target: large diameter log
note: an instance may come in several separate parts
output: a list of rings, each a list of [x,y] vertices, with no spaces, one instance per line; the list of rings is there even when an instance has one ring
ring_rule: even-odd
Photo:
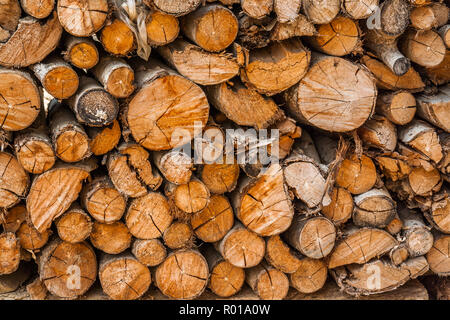
[[[279,235],[266,238],[266,251],[265,258],[268,263],[277,269],[284,273],[290,274],[295,272],[301,267],[301,262],[300,255],[293,250],[286,244],[282,240]]]
[[[447,132],[450,132],[450,85],[446,85],[439,88],[439,92],[433,95],[429,95],[421,94],[416,97],[418,107],[417,112],[420,117],[441,128]]]
[[[73,206],[57,219],[55,223],[57,230],[58,235],[61,240],[66,241],[72,243],[76,243],[81,242],[87,239],[91,233],[93,224],[91,219],[89,215],[77,205],[73,205]]]
[[[136,48],[136,42],[134,34],[130,28],[126,23],[119,19],[114,19],[111,23],[107,24],[101,31],[100,40],[105,50],[109,53],[116,56],[125,56],[130,55],[132,51]]]
[[[341,58],[314,54],[310,69],[300,82],[287,91],[285,97],[289,111],[299,120],[308,124],[324,130],[335,132],[343,132],[350,131],[359,127],[370,117],[374,110],[376,99],[376,89],[374,80],[370,74],[359,66]]]
[[[450,235],[437,235],[434,241],[433,246],[430,250],[426,255],[426,258],[429,264],[431,270],[438,275],[442,276],[446,276],[450,275]]]
[[[169,0],[171,1],[163,0],[144,0],[144,2],[147,6],[152,7],[153,5],[159,10],[168,14],[171,14],[175,16],[182,16],[187,14],[197,9],[197,7],[201,4],[201,0],[191,0],[187,1],[183,0]]]
[[[377,178],[376,168],[372,160],[368,156],[363,155],[359,158],[357,154],[352,154],[343,161],[337,173],[336,182],[338,186],[346,189],[353,194],[360,194],[368,191],[375,185]]]
[[[376,109],[377,112],[383,115],[388,119],[395,124],[400,125],[404,125],[412,121],[416,112],[416,100],[410,92],[401,90],[402,91],[391,92],[379,94],[377,98]]]
[[[118,121],[114,119],[113,123],[108,126],[104,127],[90,127],[86,128],[87,133],[90,140],[90,149],[93,154],[97,156],[106,154],[110,151],[115,147],[116,147],[121,137],[121,129]]]
[[[95,221],[93,225],[91,234],[90,235],[90,241],[94,247],[108,254],[118,254],[124,251],[129,248],[131,244],[131,240],[132,236],[127,227],[124,223],[120,222],[116,222],[109,224],[105,224]]]
[[[356,225],[361,226],[384,228],[390,223],[395,216],[396,210],[396,203],[386,189],[378,189],[374,188],[364,193],[358,195],[354,197],[355,207],[352,217],[353,221]]]
[[[71,36],[66,38],[64,45],[64,49],[65,49],[62,53],[65,60],[69,62],[73,65],[81,69],[89,69],[93,67],[98,63],[99,59],[99,55],[98,50],[93,40],[89,38],[80,38]]]
[[[2,275],[6,274],[10,274],[14,272],[18,269],[21,259],[19,239],[17,239],[14,233],[9,232],[5,232],[0,235],[0,246],[2,254],[0,256],[0,274]]]
[[[167,250],[161,241],[157,239],[135,239],[132,245],[131,251],[138,261],[145,265],[150,267],[157,266],[165,260],[167,256]]]
[[[92,69],[92,71],[97,80],[103,85],[104,89],[116,98],[125,98],[131,95],[135,89],[134,84],[134,71],[124,60],[108,56],[100,59],[99,63]]]
[[[147,38],[147,42],[152,45],[159,46],[165,45],[174,41],[178,36],[180,28],[179,23],[177,18],[172,15],[168,14],[158,11],[151,11],[147,16],[145,21],[146,25]]]
[[[250,268],[246,270],[246,282],[259,297],[264,300],[281,300],[285,298],[288,292],[289,288],[289,281],[286,275],[280,271],[269,265],[265,262],[264,262],[254,267]]]
[[[337,0],[325,0],[320,2],[312,0],[303,0],[303,10],[310,21],[316,24],[324,24],[329,23],[336,17],[340,10],[341,6],[341,1]]]
[[[13,206],[19,202],[21,198],[25,196],[29,185],[29,179],[28,175],[24,170],[16,158],[12,155],[8,153],[4,152],[0,152],[0,166],[2,174],[0,180],[0,208],[9,208]]]
[[[299,268],[293,273],[289,275],[290,285],[294,288],[299,292],[303,293],[310,294],[319,290],[324,286],[327,279],[328,271],[326,264],[323,259],[319,259],[303,258],[300,262]]]

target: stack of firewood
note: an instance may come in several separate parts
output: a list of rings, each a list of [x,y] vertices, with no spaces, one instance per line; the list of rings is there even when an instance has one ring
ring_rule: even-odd
[[[348,297],[371,295],[401,289],[389,297],[419,298],[416,278],[423,275],[450,276],[450,36],[449,9],[444,1],[416,0],[132,0],[0,0],[0,205],[3,231],[0,235],[0,294],[24,288],[27,299],[82,298],[95,290],[112,299],[139,299],[151,295],[182,299],[241,296],[249,299],[248,292],[262,299],[307,298],[336,298],[340,293],[329,288],[337,285]],[[448,298],[448,280],[428,278],[427,287]],[[264,151],[270,162],[254,156]]]

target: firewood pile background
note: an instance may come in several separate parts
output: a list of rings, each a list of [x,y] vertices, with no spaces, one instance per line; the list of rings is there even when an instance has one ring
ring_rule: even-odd
[[[0,201],[2,232],[0,236],[0,299],[448,299],[450,295],[450,50],[449,2],[445,1],[413,0],[47,0],[0,0]]]

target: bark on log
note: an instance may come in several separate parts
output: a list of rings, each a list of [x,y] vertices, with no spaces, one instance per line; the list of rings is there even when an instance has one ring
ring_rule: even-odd
[[[116,98],[125,98],[131,95],[135,89],[134,84],[134,71],[124,60],[112,57],[102,57],[97,65],[91,70],[97,80],[101,83],[106,91]]]
[[[433,236],[428,227],[424,224],[423,220],[420,215],[405,208],[401,208],[403,209],[398,211],[399,216],[402,220],[403,224],[403,232],[404,242],[407,249],[410,257],[416,257],[424,255],[429,252],[433,245]]]
[[[147,6],[152,7],[153,5],[159,10],[168,14],[176,16],[182,16],[187,14],[197,9],[201,2],[201,0],[191,0],[187,1],[183,0],[173,0],[169,1],[163,0],[144,0],[144,2]]]
[[[432,124],[441,128],[447,132],[450,132],[450,107],[449,109],[450,101],[450,85],[445,85],[447,86],[440,87],[438,92],[434,95],[427,95],[423,94],[416,96],[417,104],[417,112],[420,117],[426,120]]]
[[[404,125],[412,121],[416,112],[416,101],[413,95],[407,91],[401,90],[402,91],[390,92],[382,93],[378,94],[376,107],[376,111],[384,116],[388,119],[395,124],[400,125]]]
[[[378,189],[374,188],[364,193],[358,195],[354,197],[355,207],[352,217],[354,223],[359,226],[365,227],[365,226],[369,227],[384,228],[390,223],[395,216],[396,210],[396,203],[392,198],[386,189]]]
[[[94,41],[88,38],[80,38],[69,36],[65,41],[64,46],[64,50],[62,53],[64,59],[69,62],[73,65],[81,69],[89,69],[93,67],[98,63],[99,59],[99,53]]]

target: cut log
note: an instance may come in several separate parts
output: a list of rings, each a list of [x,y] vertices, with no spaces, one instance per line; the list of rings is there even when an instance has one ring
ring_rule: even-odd
[[[126,225],[133,236],[140,239],[153,239],[162,236],[166,229],[171,225],[173,218],[171,214],[169,205],[165,197],[159,193],[151,192],[140,198],[133,199],[130,204],[125,217]]]
[[[359,127],[372,115],[375,106],[376,96],[376,89],[374,81],[370,74],[359,66],[341,58],[336,57],[313,54],[310,69],[300,82],[288,90],[285,95],[288,109],[298,120],[327,131],[338,132],[350,131]]]
[[[397,266],[406,261],[409,257],[409,253],[407,247],[403,243],[392,248],[390,252],[389,253],[389,257],[392,263],[396,266]]]
[[[329,23],[336,17],[339,12],[341,8],[341,0],[326,0],[318,2],[313,0],[303,0],[303,10],[310,21],[316,24],[324,24]]]
[[[12,155],[8,153],[4,152],[0,152],[0,170],[2,173],[0,179],[0,208],[4,208],[6,209],[11,207],[18,203],[22,197],[26,195],[29,185],[29,179],[28,175],[24,170],[17,159]]]
[[[360,127],[357,131],[360,137],[367,146],[376,148],[386,152],[392,152],[395,150],[397,143],[397,130],[394,124],[385,117],[384,116],[374,115],[370,120],[366,121],[364,125]]]
[[[384,229],[392,235],[393,235],[399,234],[403,227],[403,223],[401,219],[399,217],[397,213],[395,216],[388,225]]]
[[[299,269],[302,264],[299,254],[291,249],[288,245],[283,242],[279,235],[266,238],[266,251],[265,258],[268,263],[277,269],[284,273],[291,274],[295,272]]]
[[[19,268],[20,260],[21,260],[19,239],[16,237],[14,233],[9,232],[5,232],[0,235],[0,248],[2,253],[0,256],[0,275],[10,274],[14,272]]]
[[[443,61],[438,65],[434,67],[424,68],[424,72],[426,76],[433,84],[438,85],[444,85],[449,82],[450,82],[450,50],[446,49],[445,56]]]
[[[167,255],[167,251],[165,247],[160,240],[156,239],[150,239],[146,240],[142,239],[135,239],[132,245],[131,250],[133,254],[138,260],[138,261],[147,266],[151,267],[156,266],[160,264],[165,260]]]
[[[74,244],[55,239],[46,246],[42,252],[38,262],[40,279],[50,293],[62,298],[75,298],[85,293],[92,285],[95,281],[97,276],[97,262],[95,254],[93,250],[87,243],[83,242]]]
[[[64,29],[70,34],[81,37],[87,37],[92,35],[103,27],[108,14],[108,0],[84,0],[80,1],[76,0],[58,0],[57,11],[59,20]]]
[[[404,242],[407,249],[410,257],[416,257],[424,255],[429,252],[433,245],[433,236],[428,227],[424,224],[423,220],[420,215],[405,208],[401,208],[403,209],[398,211],[399,216],[402,220],[403,224],[403,234]]]
[[[20,0],[21,6],[24,11],[29,15],[35,18],[39,19],[43,19],[49,16],[52,12],[54,8],[55,2],[55,0],[44,0],[37,3],[33,0]]]
[[[300,260],[300,265],[298,269],[293,273],[289,275],[290,285],[295,288],[298,292],[310,294],[319,290],[323,287],[327,279],[328,270],[326,265],[323,260],[319,259],[304,258]]]
[[[14,233],[18,230],[22,223],[26,221],[28,213],[25,206],[21,204],[19,204],[9,209],[6,213],[6,215],[4,214],[1,219],[4,232],[9,232]]]
[[[106,224],[95,221],[93,225],[91,234],[90,235],[90,241],[94,247],[106,253],[111,254],[118,254],[124,251],[130,247],[131,243],[132,236],[127,227],[124,223],[120,222],[115,222],[110,224]]]
[[[47,296],[48,292],[45,286],[42,282],[39,277],[37,277],[30,283],[26,286],[26,290],[29,295],[31,300],[44,300]]]
[[[173,0],[169,1],[165,0],[144,0],[144,2],[147,6],[152,7],[153,5],[159,10],[168,14],[176,16],[182,16],[187,14],[197,9],[201,2],[201,0],[191,0],[187,1],[183,0]]]
[[[269,265],[265,262],[261,263],[261,264],[246,270],[246,282],[251,288],[261,299],[266,300],[281,300],[285,298],[288,292],[289,288],[289,281],[286,275],[280,271]]]
[[[342,163],[337,173],[336,182],[338,186],[346,189],[353,194],[360,194],[369,191],[375,185],[377,178],[376,168],[372,160],[368,156],[363,155],[359,158],[357,154],[354,153],[347,157]]]
[[[410,16],[411,24],[414,28],[422,30],[430,30],[433,28],[437,28],[446,24],[449,18],[449,9],[445,4],[441,3],[432,3],[432,4],[420,7],[416,7],[411,10]]]
[[[255,19],[261,19],[265,17],[265,16],[269,16],[273,9],[273,0],[241,0],[240,2],[243,12],[248,16]]]
[[[69,62],[73,65],[81,69],[89,69],[93,67],[98,63],[99,59],[99,55],[98,50],[93,40],[89,38],[79,38],[71,36],[66,39],[64,46],[65,50],[63,54],[64,59]]]
[[[110,151],[115,147],[116,147],[121,137],[121,129],[118,121],[114,119],[113,123],[108,126],[99,128],[97,127],[87,127],[87,133],[90,140],[90,149],[93,154],[97,156],[106,154]]]
[[[136,42],[135,37],[132,31],[126,23],[119,19],[114,19],[101,30],[100,40],[104,49],[109,53],[116,56],[129,56],[136,47]]]
[[[421,31],[410,30],[403,35],[400,45],[402,52],[412,61],[424,67],[433,67],[439,65],[444,60],[446,49],[444,42],[438,33],[432,30]]]
[[[175,189],[173,193],[173,199],[176,206],[178,208],[184,212],[190,214],[198,212],[206,208],[209,202],[210,198],[210,193],[208,189],[200,180],[196,179],[192,179],[191,181],[183,185],[175,186]]]
[[[433,203],[431,207],[429,212],[424,215],[430,223],[438,230],[446,234],[450,234],[450,201],[448,191],[446,191],[437,199]],[[11,211],[15,208],[15,206]]]
[[[193,162],[191,158],[185,153],[179,150],[173,150],[166,152],[152,152],[154,163],[164,177],[166,179],[171,183],[178,185],[186,184],[190,181],[192,174],[193,166]]]
[[[32,224],[28,222],[24,222],[16,232],[21,248],[28,250],[33,250],[31,251],[37,250],[43,247],[47,242],[51,233],[51,230],[46,230],[41,233],[38,232]]]
[[[192,215],[190,219],[190,223],[197,238],[205,242],[215,242],[221,240],[233,226],[234,222],[234,213],[228,200],[225,196],[219,195],[212,195],[208,204],[204,209]]]
[[[77,205],[72,205],[66,212],[57,219],[55,223],[57,230],[58,235],[61,240],[66,241],[72,243],[76,243],[81,242],[87,239],[91,233],[93,225],[92,221],[89,215]]]
[[[411,167],[403,160],[398,159],[394,157],[381,156],[376,157],[376,161],[384,175],[393,181],[397,181],[406,178],[411,172]]]
[[[209,275],[209,268],[206,260],[198,251],[190,249],[182,249],[169,254],[165,261],[157,267],[155,277],[155,284],[161,291],[165,295],[171,298],[180,299],[193,299],[201,295],[207,286]]]
[[[342,3],[342,10],[346,13],[353,19],[365,19],[372,15],[375,11],[379,3],[379,0],[344,0]]]
[[[395,216],[396,210],[396,203],[392,198],[386,189],[377,189],[375,188],[354,197],[355,207],[352,217],[353,222],[358,226],[384,228],[390,223]]]
[[[164,243],[168,248],[173,249],[178,249],[192,247],[193,245],[193,232],[192,228],[189,223],[184,222],[180,221],[174,221],[164,232],[163,237]]]
[[[222,164],[218,163],[204,164],[201,168],[200,174],[199,176],[202,181],[210,191],[211,193],[218,194],[222,194],[228,192],[232,192],[235,188],[237,184],[239,176],[240,171],[238,163],[227,164],[225,159]]]
[[[11,33],[15,31],[19,23],[19,20],[21,16],[21,7],[18,0],[6,0],[2,2],[0,13],[0,39],[2,42],[6,40],[10,37]]]
[[[321,211],[325,217],[331,220],[334,224],[338,226],[343,224],[347,222],[351,217],[353,210],[354,206],[353,199],[350,192],[345,189],[340,187],[333,188],[331,195],[331,201],[329,205],[323,207]]]
[[[271,31],[270,36],[270,40],[275,41],[279,41],[284,40],[295,37],[304,36],[312,36],[316,34],[316,30],[313,24],[303,15],[299,14],[295,20],[291,23],[283,23],[277,22]]]
[[[277,17],[277,21],[281,22],[282,23],[291,23],[295,21],[298,16],[301,7],[302,1],[300,0],[274,0],[273,5],[273,11],[276,13]]]
[[[147,16],[145,21],[146,27],[147,36],[147,40],[150,45],[156,46],[160,46],[165,45],[174,41],[178,36],[180,28],[179,23],[177,18],[170,14],[168,14],[158,11],[151,11]]]
[[[442,185],[442,179],[440,175],[438,170],[434,169],[427,171],[421,167],[419,168],[414,168],[408,178],[409,184],[414,194],[421,196],[426,196],[430,195],[435,192],[439,191]]]
[[[417,111],[418,115],[432,124],[441,128],[447,132],[450,132],[450,85],[447,85],[440,88],[437,94],[433,95],[429,95],[421,94],[416,97],[418,110]]]
[[[384,116],[388,119],[395,124],[400,125],[404,125],[412,121],[416,112],[416,101],[413,95],[407,91],[401,90],[399,91],[382,93],[378,94],[376,106],[376,111]]]
[[[99,269],[99,279],[103,290],[112,300],[132,300],[137,299],[143,295],[148,289],[152,281],[149,269],[130,254],[128,253],[124,253],[120,255],[104,255],[100,258]]]
[[[450,24],[447,24],[439,28],[439,33],[443,40],[447,48],[450,48]]]
[[[434,243],[433,246],[430,250],[426,255],[426,258],[429,264],[431,270],[435,273],[440,276],[450,276],[450,235],[435,235]]]
[[[134,71],[124,60],[108,56],[106,56],[101,58],[99,62],[92,70],[92,72],[96,78],[103,86],[106,91],[116,98],[125,98],[131,95],[135,89],[134,84]]]

